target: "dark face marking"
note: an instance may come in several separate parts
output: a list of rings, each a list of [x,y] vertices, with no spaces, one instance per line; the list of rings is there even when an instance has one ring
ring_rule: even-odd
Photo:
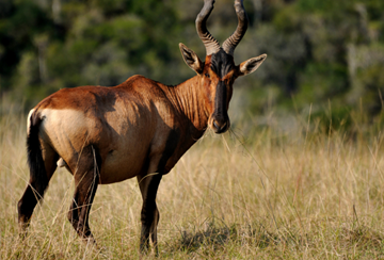
[[[229,124],[229,119],[227,113],[227,89],[225,84],[224,81],[219,81],[219,82],[216,88],[215,102],[214,105],[214,111],[212,115],[213,122],[216,132],[216,133],[220,133],[224,132],[228,129],[224,127]]]
[[[222,133],[228,130],[230,122],[227,113],[229,99],[231,98],[232,90],[232,85],[233,81],[231,71],[233,71],[236,67],[234,63],[233,57],[221,49],[221,50],[211,56],[210,67],[211,71],[215,74],[216,79],[214,89],[214,103],[209,125],[217,133]]]
[[[211,67],[212,71],[216,73],[219,77],[221,79],[226,75],[232,70],[236,67],[235,66],[234,61],[232,56],[227,54],[226,52],[221,49],[220,51],[214,54],[212,54],[211,63]]]

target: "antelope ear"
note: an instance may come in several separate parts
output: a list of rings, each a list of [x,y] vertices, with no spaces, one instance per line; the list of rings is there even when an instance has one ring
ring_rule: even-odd
[[[179,43],[179,47],[183,58],[186,64],[197,73],[199,74],[202,73],[203,69],[204,69],[204,65],[199,58],[195,53],[195,52],[188,48],[188,47],[181,43]]]
[[[267,57],[267,54],[263,54],[258,56],[247,60],[241,63],[239,67],[240,75],[241,76],[243,76],[251,73],[255,71],[263,62]]]

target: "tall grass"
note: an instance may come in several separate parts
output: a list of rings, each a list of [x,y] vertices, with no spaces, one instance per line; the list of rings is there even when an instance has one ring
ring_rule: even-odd
[[[159,188],[158,201],[161,216],[159,226],[160,258],[165,259],[371,259],[384,258],[384,184],[383,135],[379,128],[364,128],[356,123],[354,130],[347,133],[321,129],[321,123],[304,116],[297,116],[294,127],[277,127],[281,120],[272,115],[265,120],[267,124],[255,131],[239,124],[226,134],[218,136],[208,132],[203,139],[184,156],[170,173],[163,178]],[[58,170],[51,181],[43,203],[36,208],[27,238],[22,241],[18,236],[16,203],[21,196],[29,178],[26,161],[25,142],[25,115],[16,114],[0,117],[0,259],[134,259],[139,257],[139,247],[141,196],[135,179],[116,184],[99,186],[90,217],[90,224],[99,246],[95,248],[82,242],[78,237],[66,218],[74,187],[72,176],[64,170]],[[144,258],[153,259],[154,255],[149,255]]]

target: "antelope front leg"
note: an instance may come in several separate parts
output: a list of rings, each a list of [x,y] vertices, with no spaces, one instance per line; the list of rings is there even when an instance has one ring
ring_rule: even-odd
[[[157,227],[159,220],[160,215],[156,203],[156,197],[158,189],[162,176],[159,172],[157,174],[149,176],[139,177],[137,178],[138,180],[143,200],[143,205],[141,213],[141,219],[142,225],[140,243],[140,249],[142,253],[147,254],[149,247],[149,237],[151,238],[154,248],[156,257],[158,254],[157,231]]]
[[[99,169],[101,169],[101,159],[98,151],[92,146],[83,149],[82,157],[79,161],[78,171],[75,174],[75,183],[76,187],[74,197],[68,214],[68,218],[73,227],[81,238],[88,242],[96,244],[96,242],[89,226],[89,215],[98,185],[99,181]]]

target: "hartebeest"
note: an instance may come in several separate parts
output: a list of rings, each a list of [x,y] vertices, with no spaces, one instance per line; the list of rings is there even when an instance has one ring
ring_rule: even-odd
[[[21,232],[26,231],[36,204],[42,198],[57,165],[64,166],[75,178],[75,189],[74,198],[67,217],[80,237],[95,242],[88,223],[88,217],[98,184],[107,184],[137,177],[143,200],[141,215],[142,224],[140,245],[141,251],[147,251],[150,237],[157,251],[157,227],[159,219],[159,212],[156,205],[156,196],[161,177],[170,171],[181,157],[203,134],[208,126],[216,133],[223,133],[229,128],[230,123],[227,112],[232,93],[232,87],[236,78],[254,72],[266,58],[266,54],[255,57],[235,66],[233,52],[246,31],[248,20],[241,0],[235,0],[235,7],[238,18],[237,30],[224,42],[222,48],[206,27],[206,22],[213,8],[214,0],[205,0],[204,6],[196,18],[196,30],[206,49],[206,56],[204,64],[193,51],[180,43],[181,53],[186,64],[195,71],[197,75],[177,86],[168,86],[139,75],[131,77],[121,84],[113,87],[86,86],[68,89],[62,89],[41,101],[30,113],[28,120],[28,128],[27,145],[30,176],[29,184],[18,204],[18,219]]]

